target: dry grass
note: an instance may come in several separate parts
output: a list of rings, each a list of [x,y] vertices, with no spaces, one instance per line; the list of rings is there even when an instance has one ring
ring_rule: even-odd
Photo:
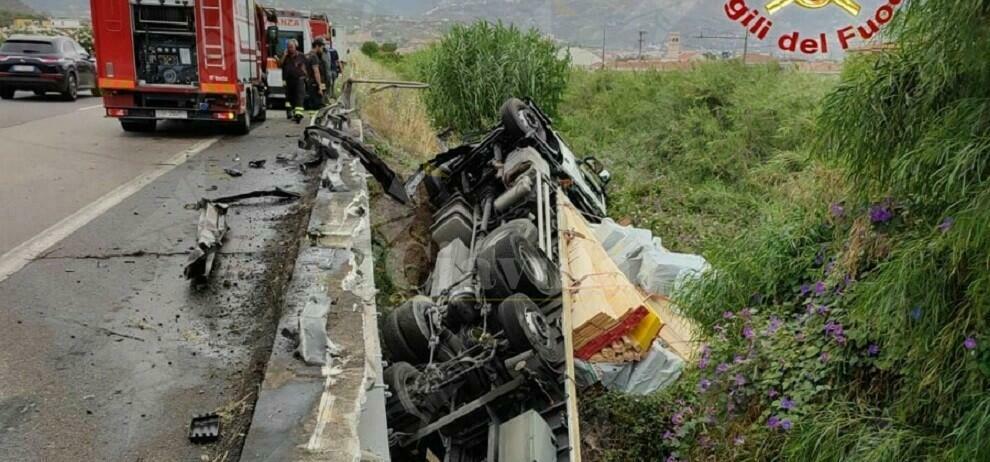
[[[368,85],[357,85],[357,104],[364,122],[378,135],[374,141],[385,148],[380,154],[407,172],[432,157],[442,149],[436,137],[436,131],[432,126],[424,104],[420,90],[401,90],[393,89],[372,93],[374,86]],[[396,73],[360,53],[353,53],[347,67],[347,77],[373,79],[400,79]]]

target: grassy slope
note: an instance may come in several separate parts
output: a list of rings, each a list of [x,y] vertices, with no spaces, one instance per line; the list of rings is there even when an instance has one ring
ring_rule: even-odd
[[[831,85],[831,78],[787,72],[774,67],[749,67],[720,63],[685,72],[574,72],[556,124],[576,154],[599,156],[613,174],[614,181],[610,186],[610,215],[654,230],[670,247],[684,251],[702,251],[706,243],[740,233],[761,219],[761,206],[783,188],[793,186],[792,181],[809,166],[807,143],[812,136],[816,103]],[[788,194],[801,192],[799,185]]]

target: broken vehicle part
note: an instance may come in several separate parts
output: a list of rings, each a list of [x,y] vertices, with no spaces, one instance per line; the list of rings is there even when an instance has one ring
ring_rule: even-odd
[[[298,193],[287,191],[276,186],[274,189],[253,191],[234,195],[221,197],[207,201],[207,203],[230,204],[246,199],[264,197],[277,197],[287,199],[297,199],[301,197]]]
[[[243,175],[243,172],[242,172],[238,169],[230,167],[226,167],[228,168],[224,168],[224,172],[228,174],[229,176],[234,177],[239,177]]]
[[[200,444],[213,442],[219,439],[221,420],[218,414],[214,413],[197,415],[193,417],[190,423],[189,440],[194,443]]]
[[[212,202],[204,199],[199,203],[200,213],[197,228],[197,245],[190,254],[188,262],[184,270],[184,274],[187,279],[204,279],[208,277],[212,269],[216,253],[221,246],[227,231],[226,215],[228,210],[228,204]]]
[[[262,159],[258,160],[253,160],[248,162],[248,166],[251,168],[259,169],[264,168],[265,164],[266,164],[266,160]]]
[[[387,194],[403,204],[411,202],[405,191],[402,178],[396,173],[369,148],[345,133],[334,128],[313,125],[308,127],[304,131],[304,141],[307,146],[318,146],[322,149],[328,149],[334,141],[339,142],[342,147],[357,157],[368,172],[380,183]]]

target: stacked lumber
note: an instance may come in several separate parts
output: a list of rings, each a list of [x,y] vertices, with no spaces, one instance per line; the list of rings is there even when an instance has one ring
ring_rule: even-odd
[[[570,309],[573,329],[572,333],[574,354],[581,359],[599,362],[619,362],[638,361],[647,351],[663,325],[662,319],[653,307],[656,303],[633,284],[628,279],[611,259],[580,213],[564,197],[559,206],[559,224],[562,243],[563,288],[564,306]]]

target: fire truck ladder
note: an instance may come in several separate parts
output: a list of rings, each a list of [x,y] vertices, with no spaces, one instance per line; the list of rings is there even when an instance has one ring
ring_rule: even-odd
[[[226,68],[224,48],[223,44],[224,38],[223,17],[221,7],[221,0],[201,0],[200,2],[203,21],[205,62],[205,67]]]

